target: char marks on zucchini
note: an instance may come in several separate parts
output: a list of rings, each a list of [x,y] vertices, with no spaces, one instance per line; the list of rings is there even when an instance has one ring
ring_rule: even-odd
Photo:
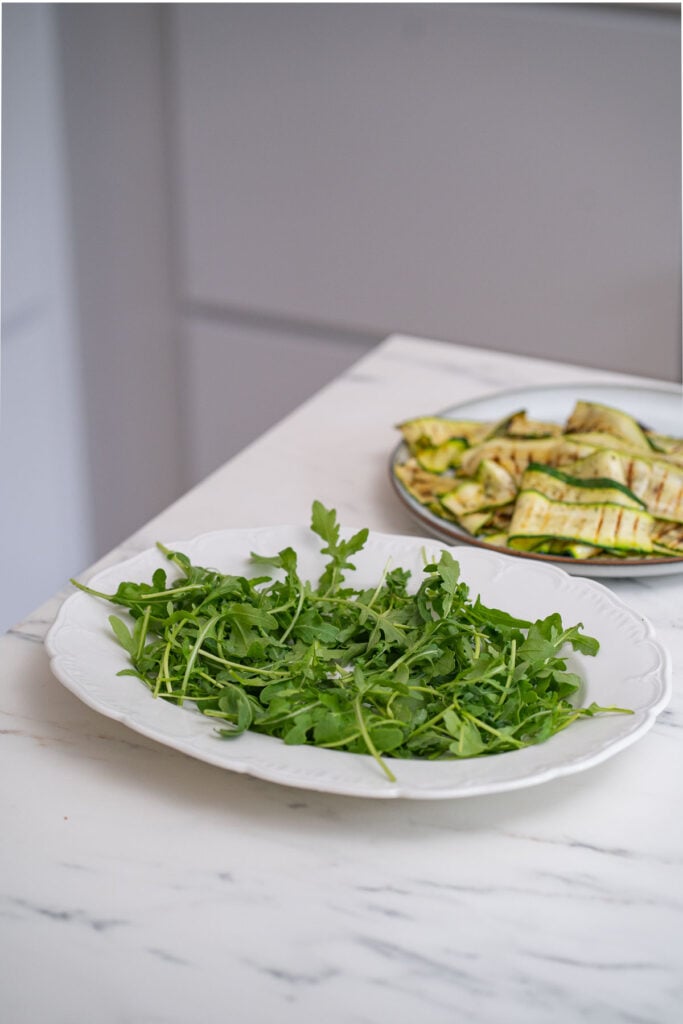
[[[597,403],[578,400],[564,425],[530,419],[525,409],[495,421],[454,420],[433,416],[419,417],[400,424],[408,456],[393,467],[402,486],[435,515],[455,523],[472,536],[498,546],[583,559],[683,557],[683,439],[659,433],[643,425],[625,411]]]

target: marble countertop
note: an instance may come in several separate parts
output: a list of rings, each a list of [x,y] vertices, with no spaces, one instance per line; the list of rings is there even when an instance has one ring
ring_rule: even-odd
[[[674,695],[670,705],[644,739],[589,771],[514,793],[431,802],[365,800],[291,789],[228,772],[182,755],[93,712],[58,683],[51,672],[42,640],[68,588],[1,638],[0,757],[2,828],[0,843],[0,1005],[7,1024],[103,1022],[107,1024],[325,1022],[340,1024],[577,1021],[671,1024],[680,1019],[683,986],[683,575],[601,581],[651,621],[672,659]],[[308,522],[313,498],[337,509],[342,524],[404,534],[419,532],[390,489],[387,466],[398,420],[508,388],[555,383],[639,381],[613,374],[395,335],[104,558],[97,569],[153,545],[219,528]]]

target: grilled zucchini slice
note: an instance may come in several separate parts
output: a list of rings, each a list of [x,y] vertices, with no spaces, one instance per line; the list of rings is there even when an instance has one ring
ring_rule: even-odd
[[[651,449],[643,430],[634,418],[623,411],[597,403],[578,400],[575,404],[574,408],[566,424],[565,433],[571,434],[602,433],[614,436],[625,441],[636,450],[647,452]]]
[[[650,431],[646,431],[646,436],[650,444],[654,450],[666,454],[678,454],[683,455],[683,439],[677,438],[662,434]]]
[[[609,452],[612,471],[618,474],[618,478],[647,508],[650,513],[657,518],[683,524],[683,469],[665,459],[650,458],[643,456],[635,456],[617,452]],[[572,474],[578,477],[590,478],[605,463],[597,462],[597,453],[595,458],[591,457],[579,461],[571,467]]]
[[[552,540],[554,541],[542,542],[533,550],[538,553],[568,556],[577,559],[584,559],[593,558],[603,553],[601,549],[591,545],[560,540]]]
[[[651,432],[646,432],[646,435],[655,453],[677,465],[683,467],[683,439],[674,438],[666,435],[658,434]]]
[[[594,504],[561,502],[550,499],[536,491],[523,491],[518,496],[509,532],[509,546],[521,550],[536,550],[541,545],[549,541],[559,540],[588,545],[602,549],[611,549],[640,555],[653,553],[652,536],[654,517],[644,510],[606,503]]]
[[[653,546],[658,553],[670,555],[683,555],[683,525],[660,520],[656,520],[653,532]]]
[[[507,427],[507,435],[511,437],[529,439],[554,436],[559,436],[563,429],[561,425],[557,423],[539,421],[530,419],[527,415],[526,410],[522,410],[511,417]]]
[[[441,504],[452,514],[459,518],[470,513],[487,511],[497,507],[509,504],[516,497],[517,491],[516,483],[503,467],[489,460],[484,460],[479,463],[476,474],[473,478],[463,480],[441,497]]]
[[[435,447],[422,448],[417,450],[415,456],[419,464],[424,470],[434,473],[443,473],[450,468],[457,467],[461,460],[463,451],[467,448],[467,442],[461,438],[453,438]]]
[[[556,468],[532,463],[525,472],[522,479],[521,490],[536,490],[551,499],[572,503],[581,503],[596,504],[603,503],[623,505],[627,507],[645,508],[645,503],[624,485],[611,479],[596,477],[586,479],[575,476]]]
[[[508,536],[507,532],[493,532],[495,533],[486,534],[481,538],[488,544],[498,547],[504,547],[508,545]]]
[[[464,453],[459,470],[465,475],[473,476],[480,462],[486,460],[495,462],[502,466],[519,485],[524,472],[530,463],[561,465],[575,461],[595,451],[595,446],[577,443],[561,437],[547,437],[535,439],[494,438],[474,447]]]
[[[453,488],[454,482],[452,478],[425,471],[419,464],[416,459],[409,459],[406,463],[394,466],[394,472],[396,476],[410,494],[420,503],[426,505],[437,501],[439,496]]]
[[[483,512],[477,512],[462,514],[453,517],[458,524],[469,533],[474,536],[478,536],[491,521],[493,512],[488,510]]]
[[[564,470],[569,474],[582,479],[608,479],[625,486],[624,460],[619,453],[605,449],[598,449],[574,463],[569,463],[564,466]]]
[[[455,439],[464,440],[466,445],[477,444],[489,435],[495,424],[486,422],[461,420],[455,420],[432,416],[427,416],[409,420],[397,425],[412,454],[421,449],[438,447],[450,440]]]

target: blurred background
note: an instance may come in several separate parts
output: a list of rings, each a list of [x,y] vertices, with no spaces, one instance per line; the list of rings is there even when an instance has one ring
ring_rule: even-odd
[[[0,460],[0,628],[4,630],[393,331],[681,381],[681,147],[680,4],[291,4],[3,4],[2,8],[2,356]]]

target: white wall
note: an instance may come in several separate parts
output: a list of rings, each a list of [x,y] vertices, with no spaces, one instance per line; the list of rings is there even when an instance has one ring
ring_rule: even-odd
[[[0,423],[0,630],[7,628],[62,585],[74,573],[85,567],[94,557],[91,491],[85,443],[88,430],[83,402],[82,369],[74,312],[69,210],[57,54],[51,10],[41,5],[7,5],[3,6],[2,128],[2,363]]]

